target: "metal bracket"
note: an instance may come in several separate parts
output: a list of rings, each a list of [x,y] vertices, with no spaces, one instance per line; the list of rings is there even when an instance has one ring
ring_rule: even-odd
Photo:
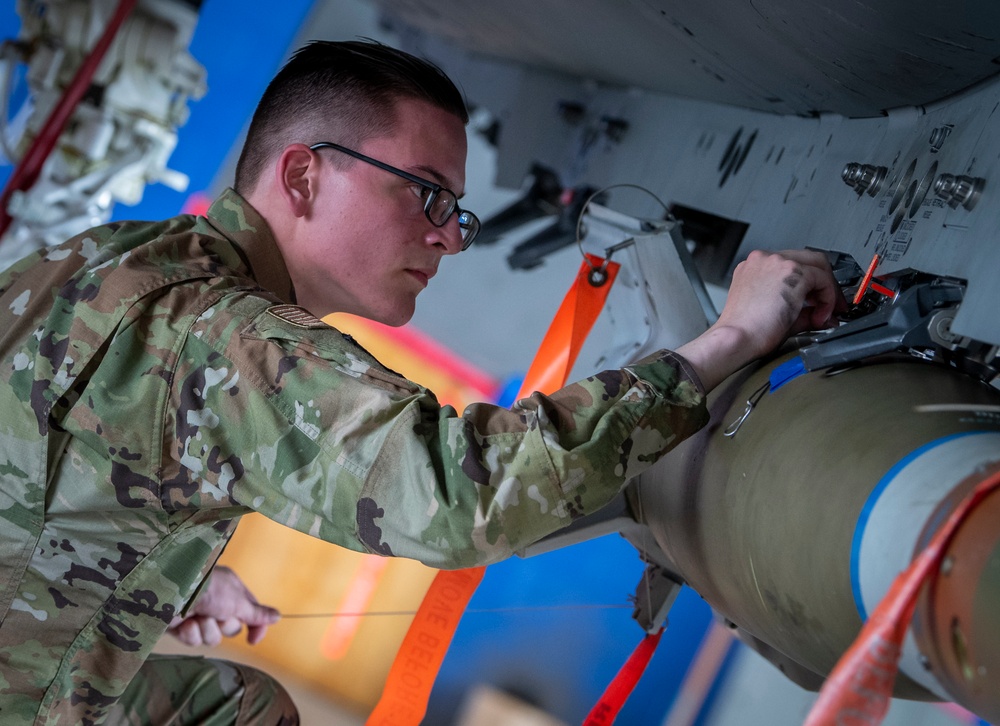
[[[623,493],[619,493],[606,505],[594,513],[576,520],[566,527],[551,534],[515,553],[522,558],[531,557],[609,534],[616,533],[626,536],[640,532],[642,527],[636,520]]]
[[[683,583],[665,569],[655,564],[648,564],[643,576],[636,589],[633,617],[647,633],[655,633],[667,625],[667,615],[681,591]]]
[[[964,286],[938,278],[914,284],[903,290],[892,300],[869,314],[845,324],[835,330],[818,335],[812,344],[801,349],[800,354],[808,371],[812,371],[856,361],[868,357],[904,349],[920,349],[933,348],[937,341],[932,333],[934,319],[942,310],[957,307],[964,296]]]

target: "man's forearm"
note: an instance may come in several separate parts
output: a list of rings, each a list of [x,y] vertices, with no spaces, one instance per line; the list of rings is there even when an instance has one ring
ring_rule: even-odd
[[[699,376],[706,393],[713,389],[730,375],[754,359],[756,355],[745,333],[738,329],[727,325],[714,326],[692,341],[678,348],[676,352],[689,362]]]

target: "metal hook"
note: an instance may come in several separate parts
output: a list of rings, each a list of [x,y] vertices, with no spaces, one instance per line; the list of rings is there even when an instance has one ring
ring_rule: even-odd
[[[624,240],[605,249],[604,253],[606,260],[610,260],[614,253],[635,244],[635,237],[629,237]]]
[[[723,435],[727,437],[733,437],[748,417],[757,403],[770,388],[770,381],[766,381],[765,383],[750,395],[746,402],[746,406],[742,414],[735,420],[724,430]]]

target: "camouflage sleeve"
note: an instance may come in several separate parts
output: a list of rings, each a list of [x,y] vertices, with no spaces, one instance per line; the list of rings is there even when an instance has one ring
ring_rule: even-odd
[[[572,384],[549,396],[534,393],[508,409],[486,404],[471,405],[460,417],[452,407],[441,406],[430,392],[384,368],[364,351],[298,307],[270,305],[252,297],[233,296],[202,314],[187,339],[175,379],[176,439],[171,446],[172,467],[186,467],[206,479],[198,496],[228,497],[294,529],[361,551],[413,558],[438,568],[465,567],[497,561],[607,503],[627,480],[639,474],[675,444],[704,425],[708,417],[700,387],[682,359],[666,350],[622,370],[608,371]]]

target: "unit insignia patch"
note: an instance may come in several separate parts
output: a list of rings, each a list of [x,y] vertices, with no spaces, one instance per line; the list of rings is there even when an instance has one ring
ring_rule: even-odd
[[[289,323],[297,327],[309,329],[318,328],[328,328],[328,325],[307,310],[297,305],[285,304],[280,304],[268,308],[267,312],[271,315],[281,320]]]

